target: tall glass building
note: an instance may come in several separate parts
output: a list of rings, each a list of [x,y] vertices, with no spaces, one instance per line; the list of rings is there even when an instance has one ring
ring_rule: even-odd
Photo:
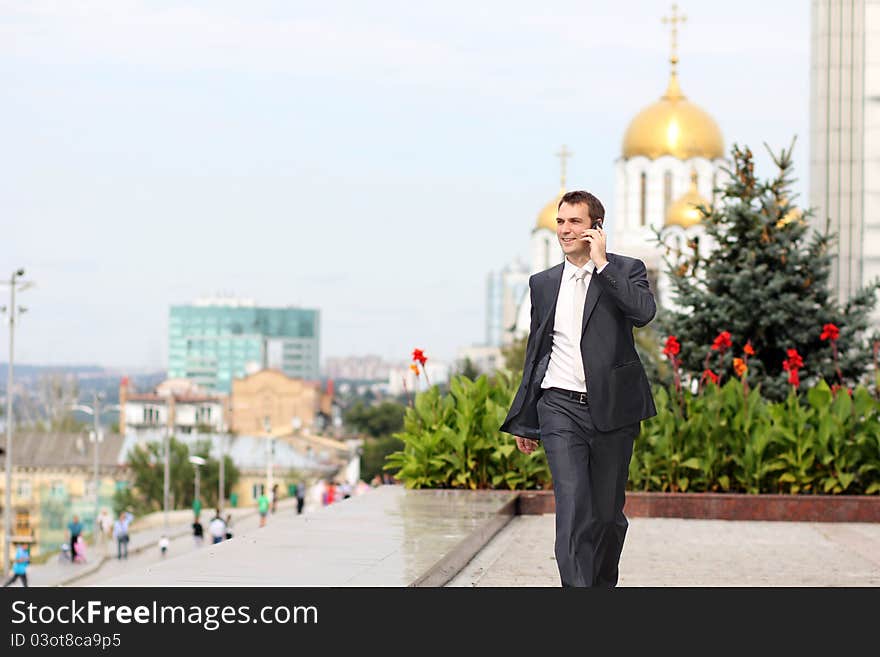
[[[169,351],[168,374],[170,378],[187,378],[210,391],[231,393],[232,380],[265,368],[278,369],[290,377],[314,380],[319,378],[319,338],[320,318],[319,311],[314,309],[257,307],[254,302],[221,299],[199,301],[191,305],[171,306],[169,321]]]

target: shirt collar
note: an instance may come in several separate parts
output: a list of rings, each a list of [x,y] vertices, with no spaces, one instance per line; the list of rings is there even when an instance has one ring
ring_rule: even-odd
[[[566,256],[565,260],[564,271],[564,276],[567,278],[574,278],[576,273],[582,269],[586,270],[587,274],[592,275],[595,269],[595,265],[592,260],[589,260],[583,268],[578,267],[569,261]]]

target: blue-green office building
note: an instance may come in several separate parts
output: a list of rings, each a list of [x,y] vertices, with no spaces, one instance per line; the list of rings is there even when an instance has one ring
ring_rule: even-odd
[[[169,349],[168,378],[187,378],[210,391],[230,393],[233,379],[266,368],[278,369],[291,377],[312,380],[319,380],[319,342],[320,316],[318,310],[298,308],[270,308],[237,301],[206,301],[188,305],[171,306],[169,321]]]

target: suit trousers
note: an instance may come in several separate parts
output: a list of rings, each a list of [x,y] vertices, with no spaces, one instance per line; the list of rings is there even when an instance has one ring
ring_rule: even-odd
[[[544,390],[537,406],[541,437],[552,475],[556,509],[556,529],[555,554],[563,587],[615,587],[618,580],[618,565],[628,525],[624,512],[625,490],[634,441],[640,430],[640,422],[609,432],[600,432],[593,423],[588,405],[570,399],[566,393],[552,388]]]

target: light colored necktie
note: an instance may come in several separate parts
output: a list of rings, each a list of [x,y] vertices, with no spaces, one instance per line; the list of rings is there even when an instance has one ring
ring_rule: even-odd
[[[586,294],[585,278],[587,271],[583,269],[576,271],[575,276],[573,299],[573,309],[572,316],[573,320],[572,331],[572,335],[574,340],[575,350],[574,366],[573,371],[575,377],[580,383],[585,383],[585,375],[582,354],[580,346],[582,331],[582,325]]]

